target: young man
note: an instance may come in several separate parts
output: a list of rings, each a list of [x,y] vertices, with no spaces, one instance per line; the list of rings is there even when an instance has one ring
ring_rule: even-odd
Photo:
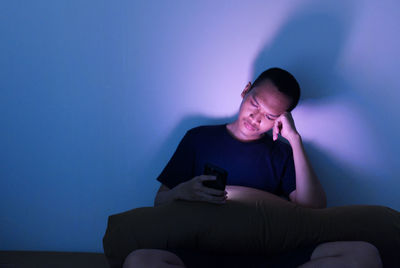
[[[197,127],[188,131],[180,143],[172,158],[157,179],[162,183],[155,199],[155,206],[167,203],[177,199],[192,201],[200,201],[223,204],[228,197],[229,186],[225,192],[203,186],[203,181],[216,179],[202,174],[204,165],[209,162],[228,171],[228,185],[239,185],[256,188],[276,194],[286,196],[290,201],[306,207],[319,208],[327,207],[325,193],[306,155],[300,135],[297,131],[291,113],[300,99],[300,88],[295,78],[287,71],[277,68],[265,70],[252,84],[249,82],[242,93],[242,99],[237,120],[225,125]],[[303,267],[378,267],[381,263],[377,249],[369,243],[352,241],[354,242],[337,242],[325,243],[302,251],[300,255],[296,253],[288,258],[299,258],[297,265],[305,263]],[[192,267],[191,260],[179,252],[175,252],[182,258],[170,251],[146,249],[132,252],[126,259],[124,267],[149,267],[156,264],[160,267]],[[278,134],[288,141],[289,145],[278,140]],[[265,132],[272,130],[272,137]]]

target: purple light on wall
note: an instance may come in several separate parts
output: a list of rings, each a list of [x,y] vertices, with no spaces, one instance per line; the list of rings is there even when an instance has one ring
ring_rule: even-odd
[[[222,22],[220,16],[215,17],[210,15],[210,10],[206,8],[196,10],[196,16],[186,14],[163,25],[168,31],[171,26],[171,35],[176,36],[176,43],[168,53],[175,55],[170,68],[174,83],[176,83],[176,90],[180,90],[175,96],[178,107],[174,105],[173,109],[181,109],[188,114],[201,114],[211,118],[232,116],[238,110],[241,100],[240,94],[247,82],[253,80],[254,72],[254,62],[262,50],[274,41],[282,26],[300,3],[280,2],[267,2],[253,3],[252,5],[232,4],[236,7],[227,8]],[[272,63],[265,62],[266,68]],[[207,20],[197,20],[207,16]],[[187,16],[184,25],[181,21]],[[177,28],[181,34],[176,35]]]
[[[331,156],[338,162],[351,169],[358,169],[367,172],[371,172],[378,171],[384,164],[384,156],[380,155],[380,149],[376,142],[377,138],[358,106],[348,98],[340,97],[319,101],[312,101],[304,102],[294,110],[293,115],[295,119],[297,127],[305,142],[311,143]]]

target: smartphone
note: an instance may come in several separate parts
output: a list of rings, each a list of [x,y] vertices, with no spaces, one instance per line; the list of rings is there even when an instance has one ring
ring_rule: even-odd
[[[227,171],[219,167],[209,163],[205,163],[203,175],[212,175],[216,176],[216,180],[208,181],[203,181],[203,185],[207,187],[212,188],[219,190],[225,190],[226,185],[227,181],[227,175],[228,175]]]

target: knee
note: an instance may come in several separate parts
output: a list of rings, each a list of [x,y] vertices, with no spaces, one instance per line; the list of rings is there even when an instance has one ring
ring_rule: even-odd
[[[178,256],[171,252],[165,250],[153,249],[139,249],[134,251],[133,251],[127,256],[123,265],[123,268],[140,268],[144,267],[148,268],[171,267],[180,267],[184,268],[185,266],[182,260]]]
[[[356,241],[353,246],[353,250],[350,255],[351,255],[354,261],[358,263],[360,267],[380,268],[383,266],[382,263],[378,249],[373,245],[370,243],[362,241]]]
[[[322,258],[335,258],[335,260],[342,262],[347,267],[374,268],[382,268],[382,263],[378,249],[373,245],[367,242],[361,241],[337,241],[335,242],[330,242],[324,243],[318,246],[314,251],[311,256],[311,260]]]
[[[144,249],[139,249],[131,252],[126,258],[123,265],[123,268],[130,268],[145,267],[149,267],[148,261],[151,254],[148,250]]]

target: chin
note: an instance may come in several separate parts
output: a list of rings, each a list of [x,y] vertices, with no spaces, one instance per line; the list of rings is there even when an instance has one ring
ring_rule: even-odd
[[[251,131],[244,127],[242,130],[242,132],[244,135],[246,137],[252,140],[257,139],[261,137],[262,133],[261,133],[257,131]]]

